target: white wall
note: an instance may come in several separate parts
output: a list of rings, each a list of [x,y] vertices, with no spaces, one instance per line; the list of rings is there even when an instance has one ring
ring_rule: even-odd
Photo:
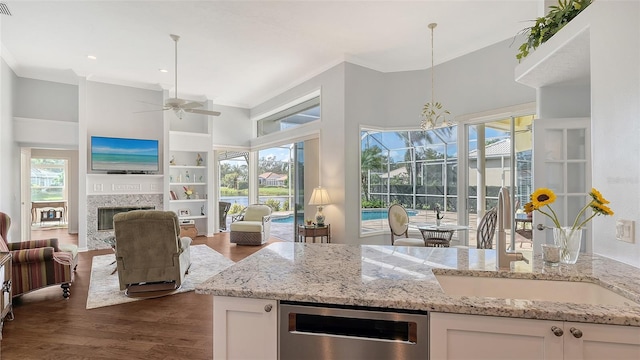
[[[16,101],[13,116],[18,117],[39,119],[78,122],[78,87],[74,85],[65,84],[26,78],[18,78],[15,96]]]
[[[224,147],[249,147],[252,134],[252,127],[254,124],[249,117],[249,110],[243,108],[215,105],[212,110],[221,111],[221,115],[217,117],[209,117],[213,130],[211,134],[213,146]]]
[[[612,202],[610,206],[615,213],[613,217],[598,217],[593,222],[593,251],[640,268],[640,85],[640,3],[636,1],[597,1],[592,4],[594,17],[590,32],[591,44],[591,97],[593,168],[593,186]],[[635,221],[635,245],[615,240],[615,219],[629,219]]]
[[[389,126],[396,124],[396,119],[391,119],[388,115],[385,78],[393,74],[386,74],[356,65],[346,63],[345,82],[345,129],[343,137],[345,142],[343,148],[345,165],[343,175],[345,179],[345,201],[344,216],[346,223],[344,243],[356,244],[373,242],[371,238],[360,239],[359,233],[360,229],[360,173],[360,126],[376,124],[385,124]],[[373,243],[384,244],[384,236],[379,236]]]
[[[16,90],[17,77],[3,59],[0,64],[0,167],[2,170],[2,176],[0,176],[0,211],[7,213],[12,219],[12,225],[10,229],[8,241],[18,241],[20,237],[20,188],[19,184],[20,174],[20,150],[17,145],[13,140],[13,124],[12,115],[15,100],[13,95]]]

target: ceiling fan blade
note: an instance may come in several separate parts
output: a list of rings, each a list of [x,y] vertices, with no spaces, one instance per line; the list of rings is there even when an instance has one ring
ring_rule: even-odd
[[[217,116],[221,115],[221,113],[217,111],[206,110],[200,109],[184,109],[185,112],[192,113],[207,115],[213,116]]]

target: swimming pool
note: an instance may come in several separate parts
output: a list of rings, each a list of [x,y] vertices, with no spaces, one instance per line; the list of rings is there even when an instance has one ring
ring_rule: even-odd
[[[388,209],[363,209],[361,212],[361,217],[363,221],[368,220],[376,220],[387,219]],[[293,214],[283,217],[273,218],[271,222],[278,223],[293,223]],[[419,213],[415,210],[407,210],[408,216],[414,216]],[[303,218],[300,214],[298,223],[303,224]]]

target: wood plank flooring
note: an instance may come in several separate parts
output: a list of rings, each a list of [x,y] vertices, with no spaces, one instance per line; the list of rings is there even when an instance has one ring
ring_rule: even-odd
[[[62,298],[62,289],[57,286],[41,289],[14,299],[15,320],[5,322],[0,349],[0,359],[6,360],[17,359],[140,359],[148,360],[165,359],[213,359],[213,340],[212,297],[188,292],[165,297],[88,310],[85,309],[93,256],[107,254],[112,250],[95,250],[80,253],[77,271],[71,289],[71,297],[66,300]],[[239,261],[264,246],[238,246],[229,243],[228,233],[220,233],[210,237],[197,237],[193,244],[205,244],[232,260]],[[78,239],[64,230],[39,231],[33,238],[59,237],[61,243],[75,243]]]

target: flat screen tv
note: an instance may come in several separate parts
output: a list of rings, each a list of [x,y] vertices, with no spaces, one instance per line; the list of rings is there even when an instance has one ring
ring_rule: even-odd
[[[159,153],[158,140],[91,136],[91,170],[96,171],[106,171],[110,173],[153,173],[159,171]]]

